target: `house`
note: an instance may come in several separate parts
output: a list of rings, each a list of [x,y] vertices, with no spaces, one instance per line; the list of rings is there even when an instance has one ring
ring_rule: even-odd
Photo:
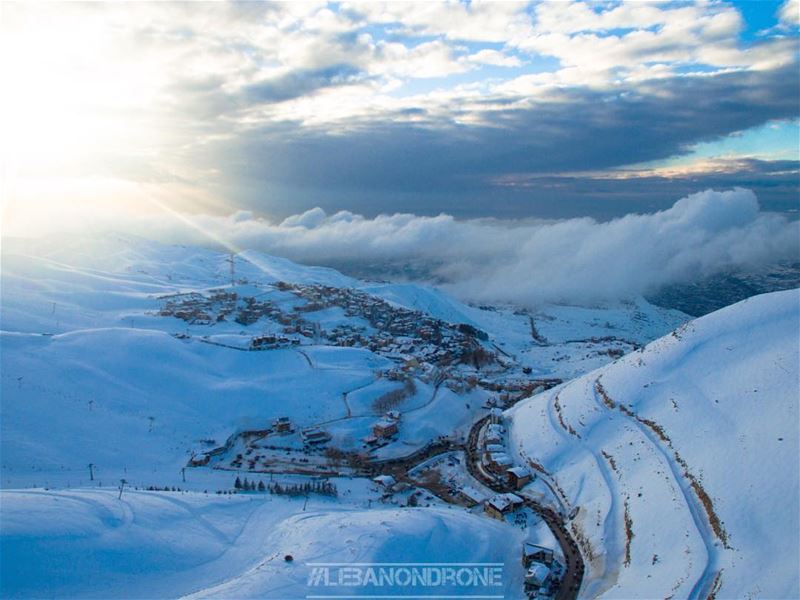
[[[523,487],[532,480],[533,476],[530,470],[524,467],[517,466],[509,469],[506,472],[509,484],[518,490]]]
[[[513,465],[513,461],[508,455],[503,452],[498,452],[489,454],[486,461],[486,465],[489,470],[499,474],[503,473]]]
[[[503,521],[505,515],[511,512],[524,502],[520,497],[512,493],[499,494],[487,500],[484,505],[484,511],[490,516]]]
[[[372,481],[379,485],[378,486],[390,491],[396,483],[396,479],[390,475],[380,475],[372,479]]]
[[[485,449],[486,454],[498,453],[502,453],[505,451],[505,447],[502,444],[493,443],[489,444],[486,444]]]
[[[543,563],[533,562],[527,570],[525,574],[525,589],[532,588],[537,590],[547,586],[551,578],[551,572],[549,567]]]
[[[541,563],[547,566],[552,566],[554,559],[554,553],[552,549],[534,544],[526,541],[523,545],[522,559],[522,563],[525,568],[528,568],[532,563],[536,562]]]
[[[283,433],[292,431],[291,423],[289,417],[283,416],[277,419],[273,422],[273,426],[276,432]]]
[[[199,457],[192,457],[189,462],[189,466],[196,467],[203,466],[207,465],[210,461],[210,457],[208,454],[204,454]]]
[[[488,425],[484,434],[484,442],[488,444],[489,443],[501,443],[503,440],[504,429],[501,425],[497,424]]]
[[[322,444],[331,440],[331,435],[326,431],[316,428],[309,428],[311,429],[306,429],[301,432],[303,439],[306,444],[313,445]]]
[[[470,508],[483,502],[486,498],[484,494],[469,486],[464,486],[457,491],[456,497],[463,502]]]
[[[420,364],[417,358],[413,357],[404,362],[403,369],[407,371],[415,370],[420,368]]]
[[[502,411],[499,407],[494,407],[490,409],[490,420],[492,424],[499,424],[502,420]]]
[[[397,422],[392,420],[383,419],[373,424],[373,435],[378,438],[386,438],[390,437],[398,432]]]

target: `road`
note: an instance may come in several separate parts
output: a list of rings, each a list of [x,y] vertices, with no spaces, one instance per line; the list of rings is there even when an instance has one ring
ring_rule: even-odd
[[[573,600],[577,598],[581,585],[585,569],[582,557],[576,543],[556,512],[525,497],[525,505],[541,517],[548,526],[559,544],[566,561],[566,569],[562,584],[556,596],[556,600]],[[499,493],[516,491],[504,482],[487,475],[480,466],[480,452],[478,444],[479,432],[489,419],[488,415],[475,423],[471,428],[465,451],[467,468],[471,475],[490,489]]]
[[[394,470],[407,471],[436,455],[457,450],[464,451],[467,468],[471,475],[491,490],[500,493],[517,491],[504,482],[486,474],[480,466],[479,433],[490,417],[486,415],[472,425],[466,445],[446,439],[436,441],[417,451],[401,458],[372,461],[364,467],[363,475],[372,476]],[[548,526],[559,544],[566,562],[566,569],[562,584],[556,596],[556,600],[576,600],[580,589],[585,569],[582,557],[575,541],[557,513],[548,507],[543,506],[528,498],[524,498],[525,505],[542,518]]]
[[[406,472],[435,456],[454,451],[464,451],[466,465],[470,474],[488,488],[498,493],[517,491],[504,481],[484,472],[480,465],[479,433],[491,416],[487,415],[472,424],[466,443],[446,438],[440,438],[432,442],[410,454],[397,458],[370,460],[356,467],[348,474],[357,476],[374,477],[380,474]],[[560,517],[555,511],[536,502],[529,498],[523,498],[525,505],[542,518],[549,528],[558,542],[566,562],[566,571],[555,600],[575,600],[578,596],[585,569],[582,557],[577,545]],[[313,369],[310,358],[306,357]],[[334,472],[326,475],[335,476]],[[301,472],[296,470],[287,472]]]

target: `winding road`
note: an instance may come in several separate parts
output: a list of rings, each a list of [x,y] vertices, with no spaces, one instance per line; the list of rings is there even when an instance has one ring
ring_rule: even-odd
[[[558,541],[566,562],[566,570],[562,583],[556,596],[556,600],[573,600],[577,598],[581,585],[585,569],[582,556],[576,543],[556,512],[535,502],[528,498],[523,498],[525,505],[542,518]],[[480,431],[491,417],[487,415],[472,425],[465,452],[467,458],[466,463],[468,470],[473,477],[494,491],[500,493],[517,491],[504,482],[493,477],[487,476],[480,466],[480,453],[478,442]]]

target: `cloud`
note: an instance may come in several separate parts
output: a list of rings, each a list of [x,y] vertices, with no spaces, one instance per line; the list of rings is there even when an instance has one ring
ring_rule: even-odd
[[[323,88],[351,84],[362,80],[363,76],[358,69],[349,65],[336,65],[318,69],[296,70],[271,78],[247,85],[242,92],[250,102],[262,103],[267,102],[280,102],[309,94]]]
[[[729,269],[753,267],[787,259],[800,260],[800,223],[761,210],[755,195],[746,189],[706,191],[685,197],[666,210],[648,214],[631,214],[605,223],[586,217],[556,221],[508,221],[492,219],[457,220],[446,214],[429,217],[397,213],[368,218],[345,211],[328,216],[319,207],[277,223],[253,218],[198,216],[192,218],[193,227],[163,219],[142,221],[133,226],[145,234],[183,243],[209,244],[201,230],[240,249],[255,249],[310,264],[345,265],[363,272],[363,268],[394,270],[412,266],[465,300],[512,302],[532,306],[545,301],[587,301],[626,297],[652,291],[664,284],[689,281]]]
[[[240,208],[280,217],[319,205],[331,212],[343,207],[369,215],[390,211],[447,212],[458,215],[515,215],[616,214],[631,185],[604,180],[602,194],[555,194],[552,179],[542,188],[497,186],[523,173],[531,183],[558,172],[561,186],[570,173],[612,169],[681,155],[694,146],[778,119],[797,118],[800,95],[797,74],[796,0],[789,0],[780,11],[784,26],[748,39],[741,13],[730,2],[545,2],[231,3],[221,4],[139,3],[134,5],[6,4],[0,40],[8,69],[5,102],[13,118],[6,139],[21,182],[11,190],[35,189],[43,180],[116,178],[136,184],[180,180]],[[764,181],[731,182],[758,188],[766,207],[776,192]],[[797,184],[780,187],[784,206],[797,194]],[[642,187],[637,193],[652,203],[643,208],[663,207],[664,195],[648,200]],[[667,193],[676,195],[705,186],[705,180]]]
[[[506,91],[505,99],[491,96],[461,101],[447,94],[440,101],[418,102],[411,113],[391,105],[362,116],[349,114],[342,117],[342,130],[331,130],[325,126],[303,127],[292,121],[267,123],[242,131],[234,138],[226,138],[195,148],[193,164],[216,165],[235,180],[322,190],[371,190],[376,197],[377,212],[388,208],[380,205],[379,192],[452,193],[478,189],[489,192],[495,179],[503,174],[564,172],[603,169],[662,159],[686,152],[695,142],[712,140],[772,120],[796,116],[800,91],[794,66],[769,71],[733,72],[706,78],[673,77],[631,92],[564,88],[548,101],[531,97],[525,84]]]
[[[779,17],[782,22],[787,24],[796,26],[800,25],[800,0],[786,0],[779,10]]]
[[[318,227],[324,223],[327,217],[325,211],[318,207],[316,207],[301,214],[295,215],[288,217],[281,222],[280,227],[288,228],[301,227],[307,229]]]
[[[473,63],[507,67],[520,67],[522,63],[519,58],[515,56],[511,56],[497,50],[487,49],[483,49],[475,53],[467,56],[466,60]]]

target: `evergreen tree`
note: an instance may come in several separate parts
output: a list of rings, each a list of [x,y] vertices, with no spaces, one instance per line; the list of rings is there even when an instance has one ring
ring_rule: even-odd
[[[234,488],[237,489],[237,490],[242,488],[242,483],[239,477],[237,476],[234,484]]]

